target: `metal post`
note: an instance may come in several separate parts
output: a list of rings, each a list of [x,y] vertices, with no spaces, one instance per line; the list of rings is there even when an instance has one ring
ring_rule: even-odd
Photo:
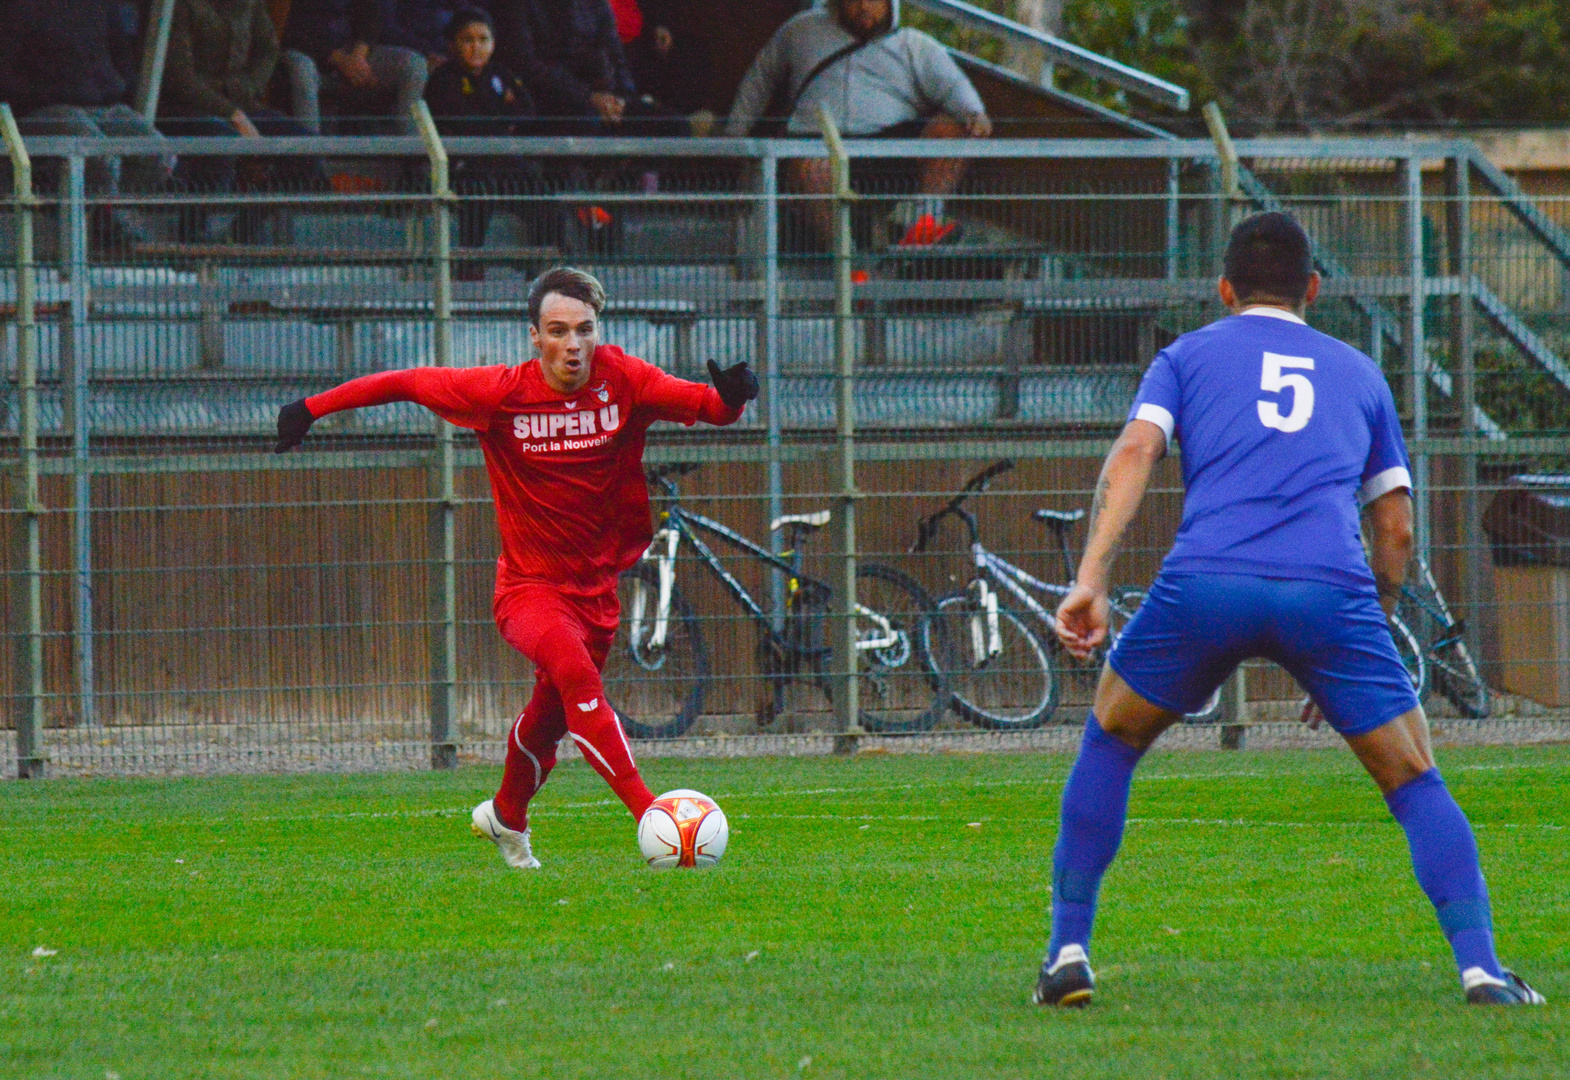
[[[1473,344],[1473,323],[1470,166],[1468,156],[1458,155],[1449,161],[1447,171],[1449,203],[1447,221],[1450,238],[1450,273],[1457,277],[1461,286],[1453,301],[1453,359],[1455,399],[1459,409],[1459,432],[1464,439],[1475,439],[1478,434],[1475,417],[1475,358]],[[1478,481],[1478,455],[1470,445],[1460,457],[1461,500],[1460,532],[1463,605],[1474,656],[1482,656],[1480,616],[1482,611],[1484,545],[1481,532]]]
[[[834,246],[835,254],[837,429],[836,477],[840,490],[838,515],[839,566],[831,579],[836,589],[831,617],[832,685],[838,726],[844,740],[839,749],[853,749],[856,734],[860,732],[855,624],[856,558],[854,403],[854,331],[851,283],[853,249],[849,163],[837,126],[822,106],[818,115],[833,167]]]
[[[1179,276],[1180,236],[1180,161],[1175,157],[1168,160],[1167,195],[1165,222],[1165,274],[1168,279],[1175,279]]]
[[[766,424],[768,521],[772,522],[783,514],[783,480],[781,456],[780,347],[779,259],[780,253],[779,220],[778,158],[770,150],[761,160],[761,190],[764,220],[764,260],[763,330],[762,337],[764,377],[763,394]],[[772,624],[777,631],[783,630],[788,586],[785,575],[777,570],[770,574]],[[783,538],[778,530],[770,532],[770,550],[777,555],[782,552]]]
[[[21,704],[16,717],[18,778],[42,778],[46,764],[43,742],[44,710],[42,586],[40,519],[43,510],[39,490],[36,295],[33,226],[33,209],[37,203],[32,191],[31,164],[9,105],[0,102],[0,127],[12,166],[17,236],[16,240],[19,427],[21,530],[20,542],[24,566],[24,587],[17,591],[21,616],[14,624],[23,627],[24,639],[19,646],[18,694]]]
[[[453,738],[457,641],[455,503],[455,450],[452,427],[438,418],[435,423],[436,452],[432,473],[433,502],[429,527],[434,565],[431,572],[430,713],[431,767],[452,768],[457,763],[457,748]],[[422,99],[412,107],[412,117],[425,142],[431,167],[434,295],[433,360],[436,366],[452,365],[451,317],[452,303],[450,215],[453,201],[447,155],[426,103]]]
[[[91,358],[88,352],[87,324],[90,300],[88,274],[87,216],[85,193],[85,162],[80,155],[69,156],[62,176],[63,204],[60,217],[61,247],[68,286],[68,314],[61,327],[62,380],[66,385],[67,424],[72,440],[74,595],[75,623],[73,638],[80,726],[91,727],[97,722],[94,670],[93,559],[91,521],[90,423],[90,390]]]
[[[1218,275],[1224,271],[1224,255],[1233,223],[1233,210],[1240,197],[1240,161],[1217,102],[1209,102],[1202,111],[1209,132],[1216,147],[1218,160],[1215,176],[1217,190],[1215,204],[1212,211],[1215,270]]]
[[[1416,553],[1423,558],[1428,559],[1431,541],[1430,516],[1429,453],[1423,448],[1428,437],[1427,360],[1424,312],[1426,291],[1423,252],[1423,232],[1421,159],[1415,152],[1405,159],[1407,260],[1410,285],[1408,304],[1408,384],[1412,421],[1412,436],[1420,448],[1413,457],[1416,547]]]
[[[132,107],[148,121],[156,119],[158,101],[166,62],[167,50],[175,4],[175,0],[154,0],[148,13],[148,23],[144,37],[143,55]]]

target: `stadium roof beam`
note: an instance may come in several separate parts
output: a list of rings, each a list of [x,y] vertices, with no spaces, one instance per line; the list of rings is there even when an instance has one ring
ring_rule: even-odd
[[[1142,98],[1182,112],[1190,107],[1190,94],[1185,88],[961,0],[905,0],[909,4],[935,15],[977,28],[1003,38],[1036,46],[1042,50],[1048,61],[1071,68],[1090,77],[1108,82]]]

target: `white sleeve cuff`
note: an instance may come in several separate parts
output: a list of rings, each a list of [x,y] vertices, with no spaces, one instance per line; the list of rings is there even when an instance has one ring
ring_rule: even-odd
[[[1139,405],[1133,419],[1147,421],[1156,425],[1162,429],[1168,443],[1171,443],[1175,426],[1175,421],[1173,415],[1163,407],[1147,402]]]
[[[1412,489],[1412,481],[1408,468],[1396,466],[1378,473],[1366,481],[1359,490],[1357,496],[1360,505],[1366,505],[1385,494],[1400,488]]]

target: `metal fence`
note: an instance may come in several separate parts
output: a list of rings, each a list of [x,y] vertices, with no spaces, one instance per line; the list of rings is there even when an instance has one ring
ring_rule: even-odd
[[[1287,206],[1309,227],[1327,282],[1311,321],[1373,355],[1395,388],[1415,460],[1420,545],[1454,620],[1413,599],[1408,615],[1434,715],[1457,732],[1475,710],[1444,666],[1458,641],[1476,662],[1499,738],[1554,736],[1570,698],[1570,580],[1551,537],[1563,497],[1512,478],[1569,472],[1570,350],[1564,201],[1527,198],[1465,143],[1352,140],[1240,142],[1237,170],[1208,142],[1165,140],[852,141],[742,140],[213,139],[88,141],[35,138],[13,160],[14,196],[0,208],[6,375],[0,406],[7,472],[4,659],[5,773],[417,767],[500,756],[504,730],[528,696],[531,672],[495,635],[488,609],[496,546],[484,469],[473,443],[409,405],[325,419],[295,454],[268,454],[277,406],[365,372],[424,364],[514,363],[530,356],[523,302],[530,276],[562,261],[592,269],[608,286],[603,337],[679,375],[700,379],[705,358],[754,363],[765,392],[733,429],[655,430],[646,461],[702,467],[654,479],[659,525],[684,528],[667,563],[669,531],[623,584],[624,629],[607,670],[608,689],[635,732],[690,749],[805,734],[1033,729],[1082,720],[1095,672],[1053,649],[1046,625],[993,575],[1002,620],[970,617],[984,598],[964,522],[954,517],[917,553],[918,524],[992,461],[1018,462],[969,501],[984,546],[1041,580],[1025,589],[1049,611],[1067,575],[1054,529],[1076,550],[1084,524],[1033,520],[1032,511],[1084,508],[1102,455],[1153,352],[1222,313],[1213,286],[1230,223],[1259,206]],[[1131,590],[1148,584],[1181,514],[1181,479],[1168,461],[1118,571]],[[1261,665],[1232,687],[1213,722],[1287,721],[1300,696],[1285,674]],[[924,248],[898,243],[913,217],[935,209],[964,233]],[[958,162],[959,187],[936,205],[920,190],[930,161]],[[812,161],[829,161],[839,195],[806,192]],[[831,521],[769,525],[828,508]]]

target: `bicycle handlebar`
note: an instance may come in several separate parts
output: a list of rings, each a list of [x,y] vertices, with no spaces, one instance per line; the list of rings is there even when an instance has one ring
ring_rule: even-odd
[[[919,521],[916,543],[909,549],[913,553],[924,551],[942,518],[958,511],[963,502],[972,494],[985,490],[992,479],[1014,468],[1017,463],[1012,459],[1002,459],[987,467],[969,479],[958,493],[953,496],[940,510]]]
[[[700,468],[702,463],[692,462],[677,462],[645,467],[646,482],[659,485],[672,495],[677,494],[673,477],[681,477]]]

